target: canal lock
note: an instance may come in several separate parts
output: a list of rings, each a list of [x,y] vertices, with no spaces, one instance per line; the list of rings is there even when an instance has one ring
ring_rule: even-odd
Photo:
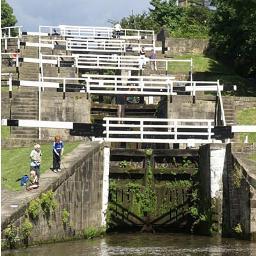
[[[125,232],[130,231],[153,232],[196,232],[198,225],[203,219],[203,214],[200,215],[199,205],[200,199],[199,191],[198,168],[199,159],[198,150],[194,149],[175,150],[145,149],[130,150],[128,149],[112,149],[110,154],[109,193],[109,199],[106,217],[108,231],[112,231]]]

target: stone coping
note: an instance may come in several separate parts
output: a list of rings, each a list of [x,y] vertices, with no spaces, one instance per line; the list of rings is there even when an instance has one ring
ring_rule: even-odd
[[[71,152],[64,157],[62,161],[64,168],[62,168],[62,172],[56,174],[50,170],[46,171],[46,173],[42,174],[40,178],[40,186],[38,189],[27,191],[26,192],[25,187],[23,191],[12,191],[2,190],[2,194],[1,219],[2,230],[10,223],[15,220],[24,213],[30,201],[40,196],[44,192],[50,190],[54,191],[67,179],[74,173],[76,165],[80,165],[84,158],[92,154],[97,151],[105,145],[98,142],[88,142],[86,143],[82,143],[76,148]]]
[[[252,154],[248,153],[234,153],[234,152],[232,153],[235,160],[243,169],[243,174],[251,185],[256,189],[256,161],[248,159],[248,157]]]

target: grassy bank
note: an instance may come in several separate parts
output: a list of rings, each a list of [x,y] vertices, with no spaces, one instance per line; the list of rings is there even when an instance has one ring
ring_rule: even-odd
[[[182,55],[171,56],[175,59],[193,59],[193,80],[209,81],[213,81],[220,80],[220,83],[226,84],[237,85],[238,89],[235,95],[256,95],[255,89],[251,83],[247,80],[236,74],[232,69],[213,59],[202,54],[186,54]],[[174,63],[169,63],[168,70],[170,74],[188,73],[190,70],[190,63],[180,63],[172,62]]]
[[[21,190],[22,188],[16,180],[22,176],[29,173],[30,165],[30,161],[29,157],[32,147],[26,148],[2,149],[2,161],[1,165],[2,171],[2,187],[6,189],[15,190]],[[49,170],[52,165],[52,146],[49,142],[49,144],[41,145],[42,154],[42,158],[41,173],[42,174],[48,170]],[[72,143],[65,143],[64,155],[70,152],[78,146],[79,142]]]
[[[237,119],[238,124],[245,125],[256,125],[256,108],[249,108],[251,109],[246,109],[238,112],[236,117]],[[249,143],[255,143],[256,141],[256,133],[241,133],[240,136],[241,141],[244,141],[246,135],[248,135]]]

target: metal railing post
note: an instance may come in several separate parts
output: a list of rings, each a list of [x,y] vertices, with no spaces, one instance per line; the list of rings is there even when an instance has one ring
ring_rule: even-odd
[[[109,124],[109,119],[106,119],[106,139],[109,139],[109,127],[110,129]]]
[[[63,99],[65,99],[66,85],[66,80],[64,77],[63,82]]]
[[[217,91],[219,98],[221,110],[221,115],[224,127],[225,125],[226,127],[226,122],[224,110],[223,102],[221,93],[219,85],[219,80],[217,80]]]
[[[143,140],[144,138],[144,133],[143,135],[144,129],[144,122],[142,119],[140,122],[140,132],[141,134],[140,139]]]
[[[177,120],[174,120],[174,139],[176,142],[178,138],[177,129]]]
[[[12,73],[9,73],[9,78],[8,82],[9,88],[9,99],[12,99]]]

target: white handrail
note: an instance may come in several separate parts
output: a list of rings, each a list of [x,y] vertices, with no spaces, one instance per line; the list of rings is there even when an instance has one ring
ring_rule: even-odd
[[[217,94],[219,97],[220,106],[221,110],[221,117],[223,122],[223,126],[226,126],[226,122],[224,109],[222,97],[220,87],[219,80],[217,80]]]
[[[164,143],[188,143],[192,140],[196,143],[209,143],[214,141],[213,136],[214,134],[212,130],[214,122],[214,120],[208,119],[167,119],[145,118],[115,118],[108,117],[104,118],[105,124],[103,124],[106,130],[102,133],[106,136],[105,140],[111,142],[117,141],[134,142],[141,142]]]

